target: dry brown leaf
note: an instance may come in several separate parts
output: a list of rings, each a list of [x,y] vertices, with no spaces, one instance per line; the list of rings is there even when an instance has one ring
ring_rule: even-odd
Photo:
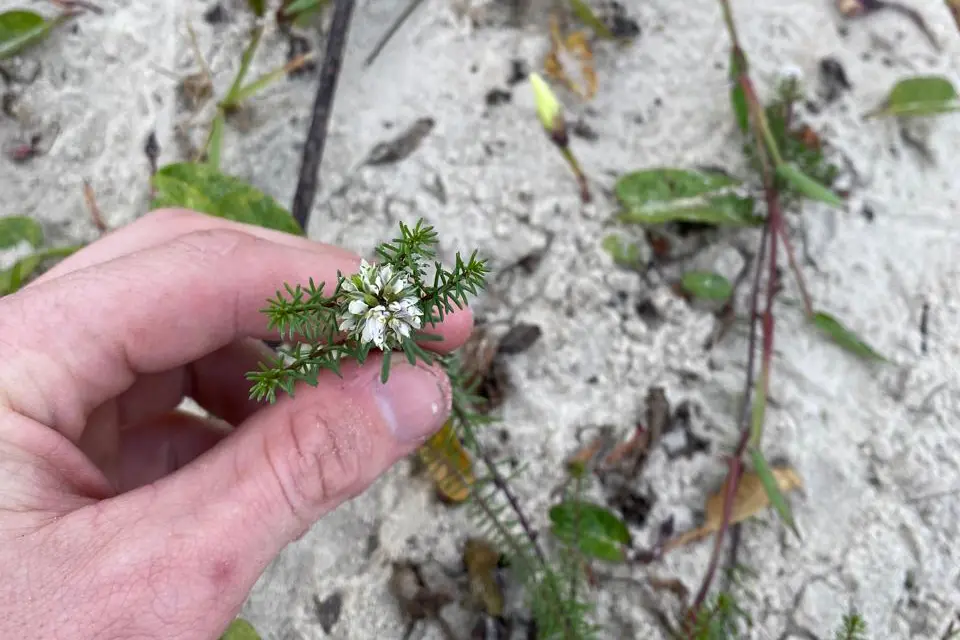
[[[475,479],[471,460],[452,427],[452,423],[448,421],[443,427],[418,449],[418,455],[426,467],[428,473],[433,480],[440,498],[446,502],[461,503],[467,499]]]
[[[754,516],[770,506],[770,501],[758,475],[748,471],[742,475],[734,500],[730,521],[731,526]],[[718,531],[722,524],[726,486],[725,482],[720,490],[708,499],[705,506],[706,516],[705,522],[701,527],[677,536],[663,547],[665,551],[694,542]],[[782,493],[786,493],[803,486],[801,479],[794,469],[784,466],[770,469]]]
[[[502,617],[504,606],[504,596],[497,581],[496,574],[501,555],[494,547],[484,540],[476,538],[470,538],[464,544],[463,559],[469,579],[469,586],[471,595],[482,608],[485,613],[494,617]]]
[[[544,61],[544,70],[546,74],[563,83],[573,92],[586,100],[592,99],[596,93],[598,85],[589,38],[586,31],[574,31],[565,37],[561,35],[558,18],[551,16],[551,48]],[[580,82],[574,80],[575,75]]]
[[[958,30],[960,30],[960,0],[944,0],[957,26]]]

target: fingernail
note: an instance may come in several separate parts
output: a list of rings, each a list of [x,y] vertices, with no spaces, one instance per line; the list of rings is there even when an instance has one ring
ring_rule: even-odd
[[[423,440],[440,429],[448,416],[450,408],[450,398],[449,383],[445,375],[435,369],[422,366],[413,366],[406,362],[396,362],[391,367],[388,380],[385,385],[376,378],[374,395],[384,418],[398,440],[407,443]]]

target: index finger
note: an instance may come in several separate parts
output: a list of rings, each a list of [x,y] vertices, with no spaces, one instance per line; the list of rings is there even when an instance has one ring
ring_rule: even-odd
[[[90,411],[129,388],[139,374],[156,373],[182,366],[244,337],[276,340],[278,333],[268,329],[268,318],[260,311],[284,284],[305,283],[310,277],[332,290],[339,270],[345,274],[356,272],[360,257],[349,258],[340,253],[299,248],[230,229],[212,229],[182,235],[169,242],[45,281],[0,300],[0,361],[6,365],[0,373],[0,402],[39,422],[54,426],[74,442],[80,437]],[[435,330],[444,340],[436,344],[445,350],[458,347],[468,336],[473,319],[467,314],[455,314]]]

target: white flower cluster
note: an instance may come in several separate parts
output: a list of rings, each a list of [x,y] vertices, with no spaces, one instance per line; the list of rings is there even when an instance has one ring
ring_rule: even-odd
[[[391,265],[372,265],[362,260],[358,273],[344,280],[342,290],[346,298],[342,307],[339,328],[354,335],[362,344],[371,343],[382,350],[389,350],[402,339],[410,336],[411,329],[420,329],[422,325],[422,312],[416,292],[410,289],[411,284],[404,272],[395,272]]]

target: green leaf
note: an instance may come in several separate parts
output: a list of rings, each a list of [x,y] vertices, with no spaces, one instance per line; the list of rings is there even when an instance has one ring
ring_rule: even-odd
[[[8,269],[0,271],[0,296],[11,294],[20,289],[26,279],[31,275],[47,260],[66,257],[80,249],[83,245],[71,246],[42,250],[21,259]]]
[[[238,178],[223,174],[206,164],[178,163],[162,167],[152,178],[152,183],[156,190],[156,195],[151,205],[153,209],[165,207],[182,207],[244,223],[251,224],[303,236],[303,231],[288,211],[278,204],[274,199]]]
[[[727,278],[717,273],[700,271],[692,271],[684,274],[681,280],[681,286],[689,293],[698,298],[716,301],[726,301],[732,295],[733,289],[732,285]]]
[[[816,327],[834,340],[838,345],[859,356],[872,360],[887,361],[885,357],[877,352],[854,333],[829,314],[822,312],[816,312],[813,316],[813,323]]]
[[[769,465],[760,450],[756,448],[751,448],[750,454],[754,469],[771,503],[777,511],[781,518],[794,533],[799,538],[801,537],[795,523],[792,512]]]
[[[584,501],[568,500],[552,507],[548,513],[552,524],[552,532],[560,539],[571,544],[576,543],[584,554],[599,559],[611,562],[624,562],[626,555],[625,545],[629,545],[631,541],[630,533],[623,521],[605,507]]]
[[[259,27],[254,30],[251,39],[241,57],[241,63],[236,76],[221,105],[224,108],[234,108],[239,106],[240,102],[238,96],[245,78],[249,70],[253,58],[260,41],[263,31],[263,27]]]
[[[765,218],[754,214],[755,203],[753,197],[741,197],[734,194],[726,194],[691,203],[654,203],[642,209],[629,209],[616,216],[622,222],[650,225],[672,222],[688,222],[737,227],[761,225]]]
[[[659,203],[707,195],[719,190],[740,185],[740,181],[723,173],[716,171],[703,171],[666,168],[658,168],[632,172],[620,177],[615,187],[616,194],[621,203],[628,209],[641,209],[652,203]]]
[[[237,618],[230,625],[219,640],[261,640],[261,637],[250,623],[243,619]]]
[[[13,216],[0,219],[0,249],[11,248],[23,241],[27,242],[34,248],[39,248],[43,241],[43,229],[38,222],[27,216]]]
[[[12,10],[0,13],[0,60],[10,58],[18,54],[30,46],[37,43],[47,36],[51,30],[65,20],[67,16],[63,15],[51,20],[46,19],[38,13],[24,10]]]
[[[754,215],[754,202],[752,198],[739,196],[724,191],[740,184],[739,180],[717,171],[660,168],[633,172],[620,177],[615,188],[616,194],[625,209],[618,217],[621,221],[644,224],[659,224],[675,221],[699,222],[725,226],[752,226],[762,222],[763,218]]]
[[[784,163],[777,167],[776,174],[786,181],[796,190],[809,198],[839,207],[842,207],[844,203],[842,199],[829,189],[808,176],[793,163]]]
[[[610,30],[595,14],[587,3],[583,0],[570,0],[572,11],[579,21],[593,30],[600,38],[611,40],[616,38]]]
[[[214,118],[212,122],[208,141],[207,154],[207,163],[213,170],[218,170],[220,165],[220,160],[225,123],[225,119],[222,113],[218,113]]]
[[[629,268],[638,268],[644,265],[643,255],[639,247],[636,243],[626,241],[619,236],[610,234],[602,242],[602,246],[611,256],[615,263],[621,266]]]
[[[957,91],[950,81],[942,76],[931,75],[907,78],[896,83],[881,106],[866,114],[865,117],[931,115],[960,110]]]
[[[262,17],[265,12],[265,0],[248,0],[248,5],[257,17]]]
[[[742,73],[746,72],[746,61],[745,57],[737,56],[737,49],[731,49],[730,72],[729,77],[732,83],[731,90],[731,103],[738,127],[743,134],[747,134],[749,129],[749,108],[746,97],[745,91],[739,80]]]
[[[769,364],[765,360],[761,368],[761,373],[756,384],[756,390],[751,415],[751,430],[750,447],[759,448],[762,438],[766,406],[767,406],[767,390],[769,382]]]
[[[288,16],[292,16],[306,12],[312,11],[317,9],[327,0],[295,0],[288,5],[287,5],[283,11],[284,15]]]

